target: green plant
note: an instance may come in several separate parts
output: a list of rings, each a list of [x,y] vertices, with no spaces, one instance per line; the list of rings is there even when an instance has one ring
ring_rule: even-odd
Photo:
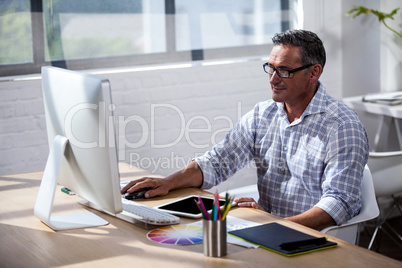
[[[378,20],[384,24],[387,28],[402,38],[402,34],[390,27],[386,24],[385,19],[394,19],[393,16],[397,13],[400,8],[397,8],[388,13],[381,12],[377,10],[369,9],[365,7],[361,6],[356,7],[355,5],[354,7],[345,13],[345,17],[353,13],[355,13],[353,17],[354,18],[362,14],[366,14],[367,16],[370,12],[371,13],[378,17]]]

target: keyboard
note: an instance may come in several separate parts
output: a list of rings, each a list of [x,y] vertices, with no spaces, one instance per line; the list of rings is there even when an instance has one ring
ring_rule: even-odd
[[[117,217],[130,222],[135,223],[141,222],[146,225],[172,225],[180,223],[180,218],[174,215],[158,210],[158,209],[146,206],[133,201],[122,198],[122,203],[123,211],[115,216]]]

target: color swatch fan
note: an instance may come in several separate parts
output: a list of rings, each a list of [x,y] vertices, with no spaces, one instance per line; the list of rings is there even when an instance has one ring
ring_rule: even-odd
[[[152,241],[165,244],[178,245],[188,245],[202,243],[203,238],[202,227],[198,226],[186,225],[171,225],[173,226],[168,226],[156,229],[151,231],[147,234],[147,238]]]

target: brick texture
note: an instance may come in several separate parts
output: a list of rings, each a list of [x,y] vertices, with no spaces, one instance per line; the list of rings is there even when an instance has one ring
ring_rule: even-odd
[[[206,66],[198,65],[186,68],[146,71],[134,71],[110,74],[97,74],[111,81],[113,103],[116,105],[115,118],[118,123],[117,134],[120,161],[124,161],[157,174],[167,175],[183,167],[194,157],[201,154],[210,148],[223,137],[226,131],[235,124],[240,116],[250,110],[259,101],[267,99],[271,96],[267,76],[262,70],[262,60],[245,61],[230,64]],[[48,152],[48,144],[40,79],[24,81],[0,81],[0,175],[43,170],[45,166]],[[223,190],[256,182],[255,172],[251,167],[246,169],[217,188]]]

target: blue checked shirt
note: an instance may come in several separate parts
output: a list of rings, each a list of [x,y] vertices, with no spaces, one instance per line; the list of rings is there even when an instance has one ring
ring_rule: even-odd
[[[280,217],[287,217],[299,214],[316,206],[327,212],[339,226],[359,213],[361,205],[361,183],[364,167],[367,161],[368,153],[368,141],[365,129],[354,112],[344,104],[328,95],[322,84],[300,118],[289,124],[283,103],[277,103],[271,100],[259,103],[239,121],[220,143],[216,144],[211,150],[195,160],[202,170],[204,178],[202,188],[210,188],[224,181],[253,160],[257,169],[259,197],[259,205],[269,212]]]

